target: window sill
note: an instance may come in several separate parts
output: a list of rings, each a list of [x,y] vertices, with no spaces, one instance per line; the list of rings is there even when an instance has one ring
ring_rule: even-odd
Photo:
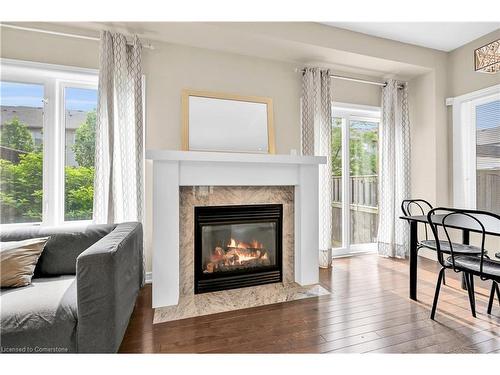
[[[2,229],[3,228],[9,228],[9,229],[34,226],[45,227],[69,227],[83,225],[89,225],[93,224],[93,220],[80,220],[78,221],[66,221],[62,223],[58,224],[45,224],[41,222],[31,223],[19,223],[1,224]]]

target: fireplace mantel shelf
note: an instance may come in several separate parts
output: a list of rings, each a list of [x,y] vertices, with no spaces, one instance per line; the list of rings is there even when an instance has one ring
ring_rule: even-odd
[[[202,152],[161,150],[148,150],[145,157],[153,163],[153,262],[152,266],[153,298],[153,307],[176,305],[179,300],[179,191],[181,186],[294,186],[294,281],[302,286],[318,283],[318,275],[319,224],[318,220],[319,196],[318,177],[320,164],[326,164],[326,157],[309,156]]]
[[[307,156],[280,154],[261,154],[239,153],[206,152],[190,151],[159,150],[146,150],[146,159],[152,160],[165,161],[216,162],[258,163],[279,164],[326,164],[326,157],[320,156]]]

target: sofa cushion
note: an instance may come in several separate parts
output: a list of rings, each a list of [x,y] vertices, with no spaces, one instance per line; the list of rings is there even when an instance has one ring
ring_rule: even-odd
[[[0,242],[0,287],[19,287],[29,285],[33,276],[36,265],[45,245],[49,238],[45,237],[42,238],[35,238],[18,241]]]
[[[9,352],[76,352],[77,314],[76,281],[74,276],[60,276],[49,278],[34,278],[31,285],[13,289],[1,289],[1,322],[0,326],[1,338],[1,348],[4,353]]]
[[[117,225],[73,225],[75,226],[49,227],[32,226],[3,230],[0,234],[0,241],[17,241],[37,237],[43,237],[50,236],[42,254],[39,259],[35,271],[35,277],[61,275],[72,275],[76,274],[76,260],[79,255],[89,247],[112,231]]]

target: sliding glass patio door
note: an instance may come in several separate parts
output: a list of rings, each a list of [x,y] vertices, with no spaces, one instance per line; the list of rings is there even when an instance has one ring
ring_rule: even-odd
[[[332,178],[333,182],[332,227],[333,256],[347,255],[360,252],[370,252],[376,250],[376,241],[378,218],[378,149],[380,109],[376,107],[345,105],[334,105],[334,116],[332,126]]]

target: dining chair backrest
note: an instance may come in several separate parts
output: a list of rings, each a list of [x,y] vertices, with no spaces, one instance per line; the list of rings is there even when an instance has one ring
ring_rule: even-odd
[[[426,216],[429,211],[433,209],[433,206],[427,201],[423,199],[408,199],[402,201],[401,207],[402,211],[405,216],[412,216],[419,215]],[[425,239],[429,241],[427,226],[425,223]]]
[[[483,266],[486,255],[485,245],[486,235],[485,227],[481,219],[484,220],[484,216],[492,217],[500,222],[500,216],[490,212],[475,210],[438,207],[428,212],[427,219],[436,240],[436,248],[439,261],[443,267],[450,267],[449,263],[445,264],[445,256],[451,256],[451,266],[456,273],[460,271],[456,266],[455,260],[460,254],[455,247],[450,235],[450,230],[462,227],[471,228],[480,235],[480,261],[479,276],[484,280],[488,279],[483,275]],[[439,239],[438,226],[442,227],[446,237],[446,240]],[[447,249],[443,251],[443,242],[446,241],[448,244]]]

